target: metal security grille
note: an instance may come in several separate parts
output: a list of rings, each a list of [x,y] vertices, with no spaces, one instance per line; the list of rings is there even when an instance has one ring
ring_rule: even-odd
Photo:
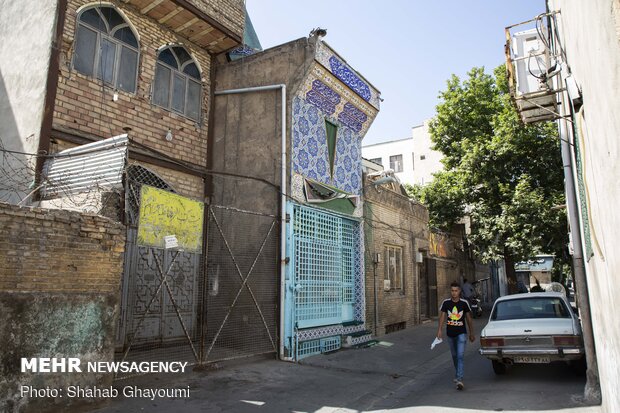
[[[300,342],[297,347],[297,355],[296,359],[299,360],[309,356],[327,352],[334,351],[340,349],[341,345],[341,337],[339,336],[330,337]]]
[[[342,281],[343,303],[348,304],[352,304],[354,301],[354,292],[355,286],[354,282],[355,270],[354,249],[357,245],[356,239],[357,229],[355,224],[351,221],[343,220],[342,229],[343,227],[342,242]]]
[[[355,299],[355,280],[356,268],[355,249],[359,247],[359,223],[349,220],[315,209],[296,205],[294,209],[293,230],[295,282],[295,319],[298,329],[333,324],[353,320],[353,306]]]
[[[297,326],[301,328],[340,323],[342,315],[342,219],[313,209],[297,206],[294,210],[295,277],[296,281],[295,311]]]

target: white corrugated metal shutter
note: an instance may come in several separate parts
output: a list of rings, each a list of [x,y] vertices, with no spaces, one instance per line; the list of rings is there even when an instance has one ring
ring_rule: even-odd
[[[128,143],[128,134],[121,135],[59,152],[45,162],[43,170],[43,183],[42,194],[44,199],[59,197],[91,191],[98,189],[107,190],[122,188],[123,174],[127,157]]]

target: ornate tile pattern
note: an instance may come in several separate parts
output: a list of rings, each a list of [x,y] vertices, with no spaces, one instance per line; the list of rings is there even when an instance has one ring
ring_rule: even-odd
[[[344,105],[343,110],[339,113],[338,118],[341,122],[349,127],[354,131],[359,133],[362,129],[363,125],[368,119],[367,115],[365,114],[350,103],[346,102]]]
[[[376,109],[380,109],[380,92],[377,90],[363,79],[349,66],[341,59],[337,55],[330,47],[323,42],[318,42],[315,54],[315,59],[324,67],[335,75],[340,81],[348,86],[355,91],[356,95],[360,97],[372,105]],[[338,68],[344,67],[356,77],[361,84],[357,88],[348,83],[354,84],[355,83],[344,81],[341,77],[345,79],[348,77],[342,75],[340,76],[336,73],[335,73],[331,63],[332,59],[337,61]]]
[[[342,335],[343,327],[340,323],[339,325],[333,325],[322,327],[309,329],[299,330],[297,334],[298,341],[303,341],[320,338],[332,336],[337,335]]]
[[[352,345],[356,345],[368,342],[368,341],[372,340],[372,338],[371,334],[368,334],[363,336],[352,338],[351,346]]]
[[[315,78],[312,83],[312,89],[306,93],[306,98],[308,102],[314,105],[326,114],[332,116],[336,110],[336,106],[340,103],[341,99],[339,95],[320,80]]]
[[[364,136],[373,120],[378,113],[377,109],[363,99],[338,79],[330,72],[318,63],[316,63],[311,70],[301,87],[298,95],[307,100],[307,94],[313,90],[315,81],[318,80],[330,89],[340,96],[340,101],[335,107],[335,111],[332,116],[337,120],[340,113],[345,111],[345,104],[348,103],[366,115],[367,120],[362,123],[359,133],[360,138]]]
[[[362,182],[361,159],[361,139],[349,128],[340,124],[337,133],[336,150],[334,162],[334,175],[330,177],[329,157],[324,115],[316,106],[297,96],[293,99],[293,135],[291,164],[293,172],[325,184],[333,186],[348,193],[360,195]]]
[[[366,328],[365,324],[361,324],[359,325],[351,326],[347,326],[343,328],[342,335],[346,335],[354,333],[361,331],[364,331]]]
[[[357,321],[365,322],[365,286],[364,259],[363,255],[364,249],[364,243],[363,224],[358,222],[357,229],[357,242],[354,251],[354,258],[357,265],[357,270],[355,276],[355,295],[354,318]]]
[[[332,73],[339,79],[353,90],[365,100],[370,102],[371,96],[372,98],[369,86],[363,81],[344,63],[334,56],[329,57],[329,65]]]
[[[306,201],[303,188],[304,188],[304,178],[301,174],[293,173],[291,183],[291,192],[290,196],[297,201],[301,203],[305,203]]]

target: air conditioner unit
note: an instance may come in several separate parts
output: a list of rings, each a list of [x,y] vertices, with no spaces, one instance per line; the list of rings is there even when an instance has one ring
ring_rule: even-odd
[[[524,123],[531,123],[548,120],[557,119],[557,92],[554,88],[553,74],[557,71],[551,64],[550,52],[547,47],[547,43],[541,36],[546,36],[547,28],[543,26],[539,29],[530,29],[511,34],[508,27],[506,31],[509,39],[507,46],[507,58],[509,82],[511,87],[511,93]]]
[[[389,291],[391,288],[391,283],[389,279],[385,279],[387,280],[384,280],[384,289],[385,291]]]

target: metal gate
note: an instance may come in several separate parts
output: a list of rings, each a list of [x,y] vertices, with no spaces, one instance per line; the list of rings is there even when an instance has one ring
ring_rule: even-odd
[[[276,353],[278,340],[276,335],[279,289],[279,221],[277,216],[262,212],[252,211],[236,207],[229,197],[219,199],[229,205],[205,205],[207,255],[138,245],[137,240],[141,186],[145,184],[175,193],[173,188],[154,173],[138,165],[131,165],[127,171],[126,188],[127,240],[122,290],[121,315],[117,332],[116,359],[123,361],[186,361],[190,364],[200,364],[266,353]],[[242,178],[215,179],[217,186],[229,188],[234,185],[230,180]],[[277,200],[277,192],[271,188],[262,192],[252,185],[264,199],[269,192]]]
[[[279,287],[278,220],[276,216],[225,206],[213,206],[209,206],[208,236],[208,260],[207,265],[206,308],[207,320],[203,346],[203,362],[209,362],[259,354],[277,352],[278,339],[276,334]]]
[[[116,358],[121,361],[138,360],[165,360],[186,361],[192,364],[200,360],[199,350],[200,316],[202,301],[200,292],[202,260],[202,254],[138,245],[137,240],[141,186],[145,184],[174,193],[174,189],[162,179],[151,171],[138,165],[130,165],[127,170],[126,198],[127,236],[122,290],[121,311],[116,340]]]

